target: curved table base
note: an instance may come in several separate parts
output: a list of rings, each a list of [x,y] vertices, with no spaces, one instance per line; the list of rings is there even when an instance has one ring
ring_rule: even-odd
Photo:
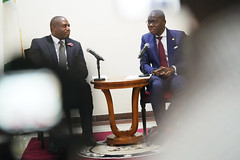
[[[124,145],[133,144],[140,143],[143,139],[143,134],[138,132],[136,132],[133,136],[123,137],[117,137],[113,134],[112,134],[108,136],[107,136],[106,140],[107,144],[111,146],[118,145]]]
[[[94,88],[99,89],[101,89],[105,95],[107,102],[108,106],[109,118],[111,129],[113,133],[113,135],[109,135],[106,140],[107,144],[111,145],[111,146],[115,145],[119,145],[134,144],[139,143],[143,139],[143,135],[140,133],[136,132],[138,128],[138,101],[140,89],[148,84],[149,78],[143,79],[128,79],[124,78],[126,79],[114,80],[96,81],[90,82],[94,84]],[[119,130],[116,124],[114,111],[113,102],[110,91],[110,89],[122,89],[124,88],[132,88],[132,124],[129,130],[123,131]]]

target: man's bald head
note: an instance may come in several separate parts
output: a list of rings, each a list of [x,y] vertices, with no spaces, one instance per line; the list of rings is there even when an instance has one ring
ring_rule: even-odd
[[[61,16],[56,16],[52,18],[50,22],[50,27],[54,26],[58,23],[59,23],[60,20],[65,19],[67,19],[65,17]]]
[[[163,11],[159,10],[153,10],[149,15],[149,17],[155,17],[160,18],[165,20],[165,15]]]
[[[159,36],[164,32],[165,28],[166,20],[165,21],[165,16],[163,12],[164,11],[158,10],[152,10],[148,17],[147,23],[148,21],[148,28],[151,34]]]
[[[52,35],[61,40],[61,39],[65,39],[69,37],[70,33],[70,25],[68,21],[65,17],[61,16],[56,16],[52,18],[50,22],[50,28]]]

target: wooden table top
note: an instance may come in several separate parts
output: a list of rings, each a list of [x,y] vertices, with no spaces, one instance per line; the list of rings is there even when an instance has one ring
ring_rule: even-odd
[[[147,85],[149,85],[148,84],[150,77],[146,77],[130,76],[120,76],[118,77],[114,76],[116,77],[112,77],[105,79],[107,80],[99,81],[91,81],[92,84],[94,84],[94,88],[97,89],[117,89],[126,88],[141,87]]]

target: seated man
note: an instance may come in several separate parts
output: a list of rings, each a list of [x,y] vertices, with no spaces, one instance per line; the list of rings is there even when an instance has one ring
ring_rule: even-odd
[[[178,61],[178,48],[183,38],[187,37],[184,32],[175,30],[170,30],[165,27],[166,22],[164,13],[160,10],[153,10],[148,17],[147,24],[150,32],[142,36],[141,45],[142,49],[147,42],[150,46],[143,55],[144,63],[141,58],[140,63],[140,67],[141,71],[145,74],[152,74],[149,84],[149,90],[151,97],[151,102],[153,110],[157,125],[159,125],[161,117],[162,117],[165,111],[164,96],[164,92],[169,89],[175,95],[181,92],[186,84],[186,79],[182,76],[178,74],[177,69],[180,64]]]
[[[57,16],[52,18],[50,25],[51,35],[42,38],[34,39],[33,38],[29,53],[27,56],[29,63],[35,68],[47,68],[53,70],[59,77],[62,83],[63,105],[63,110],[68,110],[76,105],[79,110],[80,114],[84,140],[86,145],[95,145],[96,141],[93,139],[92,122],[92,118],[93,106],[91,89],[89,85],[85,79],[87,78],[88,72],[82,49],[81,44],[74,40],[69,38],[70,32],[70,25],[68,21],[65,17]],[[54,133],[50,132],[50,136]]]

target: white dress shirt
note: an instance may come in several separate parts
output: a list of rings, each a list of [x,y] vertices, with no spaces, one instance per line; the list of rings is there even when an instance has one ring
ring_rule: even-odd
[[[168,62],[168,58],[167,43],[167,34],[166,27],[164,31],[161,35],[162,36],[156,36],[156,43],[158,47],[159,40],[158,37],[162,37],[161,42],[162,42],[166,57],[167,62]],[[169,63],[168,64],[169,66]]]
[[[51,36],[52,38],[54,43],[55,49],[57,56],[58,64],[59,62],[59,49],[60,45],[59,42],[60,40],[59,39],[55,37],[52,35]],[[64,46],[65,50],[65,56],[67,57],[66,49],[65,45],[66,47],[65,42],[65,40],[62,40],[60,41],[63,41]]]
[[[167,62],[169,67],[173,67],[175,70],[175,74],[177,74],[176,66],[172,65],[173,66],[169,66],[168,56],[167,43],[167,29],[165,28],[163,33],[159,36],[156,36],[156,43],[158,47],[159,40],[158,37],[162,37],[161,42],[162,42],[166,57]]]

